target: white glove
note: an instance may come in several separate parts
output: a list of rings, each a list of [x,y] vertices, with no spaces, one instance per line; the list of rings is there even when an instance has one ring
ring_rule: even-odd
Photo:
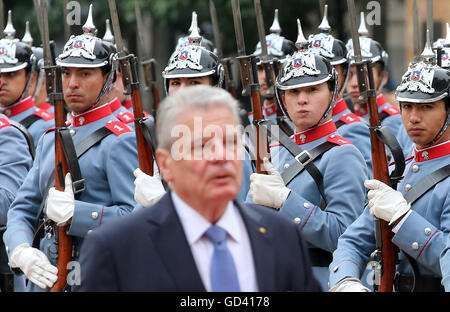
[[[371,217],[382,219],[388,222],[390,225],[410,210],[410,204],[408,204],[401,193],[393,189],[387,185],[377,180],[366,180],[364,183],[365,187],[369,189],[368,196]]]
[[[70,173],[67,173],[65,177],[65,191],[60,191],[56,190],[55,187],[50,188],[48,194],[47,203],[46,201],[47,208],[46,213],[48,218],[56,222],[58,226],[65,225],[72,217],[74,212],[75,206],[75,201],[72,186],[72,181]]]
[[[370,289],[369,289],[362,284],[360,280],[356,278],[346,277],[340,281],[329,290],[329,292],[370,292]]]
[[[58,269],[50,263],[45,254],[38,249],[32,247],[27,243],[23,243],[15,248],[12,253],[10,259],[10,265],[14,268],[20,268],[29,280],[41,288],[52,287],[55,282],[56,282]]]
[[[151,206],[161,198],[166,192],[162,184],[157,166],[154,165],[155,170],[153,176],[148,175],[143,172],[138,168],[133,172],[136,178],[134,182],[135,186],[134,198],[136,201],[138,203],[144,207]]]
[[[251,180],[250,189],[252,199],[255,204],[271,207],[276,209],[280,209],[283,205],[291,191],[290,189],[286,187],[280,173],[276,170],[270,161],[265,157],[263,160],[264,167],[268,174],[262,174],[254,173],[250,175],[250,182]]]

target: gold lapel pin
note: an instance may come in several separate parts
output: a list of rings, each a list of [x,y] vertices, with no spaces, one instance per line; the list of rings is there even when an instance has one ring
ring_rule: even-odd
[[[267,232],[266,228],[262,227],[260,227],[259,230],[261,234],[265,234]]]

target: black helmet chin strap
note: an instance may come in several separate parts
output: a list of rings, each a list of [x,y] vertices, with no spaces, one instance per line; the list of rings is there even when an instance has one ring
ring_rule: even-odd
[[[450,124],[450,109],[448,109],[447,112],[447,117],[442,127],[438,133],[435,137],[429,144],[429,146],[431,146],[435,144],[443,135],[447,129]]]
[[[31,64],[31,68],[29,73],[29,77],[26,84],[24,89],[19,99],[26,97],[30,86],[32,81],[36,66],[36,58],[33,54],[30,58]]]

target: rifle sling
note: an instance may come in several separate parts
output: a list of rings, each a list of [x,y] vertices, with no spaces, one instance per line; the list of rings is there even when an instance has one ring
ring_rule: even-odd
[[[20,122],[24,127],[28,129],[33,123],[40,119],[42,119],[38,116],[33,114],[31,114],[20,121]]]
[[[156,133],[156,128],[154,119],[147,117],[143,117],[145,118],[140,118],[138,121],[141,126],[143,135],[145,139],[149,145],[153,155],[156,155],[156,148],[157,144]],[[165,190],[169,189],[168,188],[168,183],[164,180],[162,176],[161,177],[161,181]]]
[[[103,127],[92,133],[75,147],[76,157],[77,155],[77,164],[79,158],[84,154],[92,147],[98,143],[104,138],[113,133],[105,127]],[[40,233],[44,230],[43,223],[44,225],[43,217],[43,213],[49,189],[54,185],[55,181],[55,170],[50,175],[47,184],[43,198],[39,209],[37,221],[35,227],[35,234],[33,240],[33,247],[39,248],[39,238],[41,237]],[[80,193],[77,194],[80,195]]]
[[[21,131],[22,133],[25,137],[27,141],[29,149],[30,155],[31,155],[33,160],[35,159],[35,153],[34,140],[32,136],[26,127],[22,124],[13,120],[9,120],[9,123],[14,127]]]
[[[326,142],[309,151],[303,150],[296,144],[273,122],[269,120],[265,120],[260,123],[261,129],[268,132],[271,138],[273,138],[278,141],[288,150],[295,159],[296,160],[292,163],[281,174],[286,186],[299,174],[300,174],[305,168],[314,180],[323,199],[323,201],[320,206],[322,210],[327,206],[323,183],[323,176],[319,170],[314,164],[314,160],[320,157],[327,151],[337,145],[329,142]],[[277,130],[272,132],[271,129],[273,127]]]
[[[390,177],[391,186],[395,189],[399,181],[403,178],[403,174],[405,167],[405,160],[403,151],[398,141],[387,126],[381,126],[379,127],[375,127],[374,130],[376,134],[378,139],[384,143],[390,150],[395,162],[395,169],[391,172]]]

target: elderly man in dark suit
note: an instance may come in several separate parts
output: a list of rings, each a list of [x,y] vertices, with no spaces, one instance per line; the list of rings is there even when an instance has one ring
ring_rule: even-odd
[[[171,189],[153,206],[145,207],[93,231],[85,241],[81,253],[81,291],[322,291],[313,276],[306,248],[298,227],[292,222],[275,211],[266,207],[242,204],[233,200],[239,192],[241,180],[241,130],[237,102],[224,90],[209,86],[195,86],[181,90],[166,98],[158,108],[157,130],[158,148],[155,155],[161,173]]]

